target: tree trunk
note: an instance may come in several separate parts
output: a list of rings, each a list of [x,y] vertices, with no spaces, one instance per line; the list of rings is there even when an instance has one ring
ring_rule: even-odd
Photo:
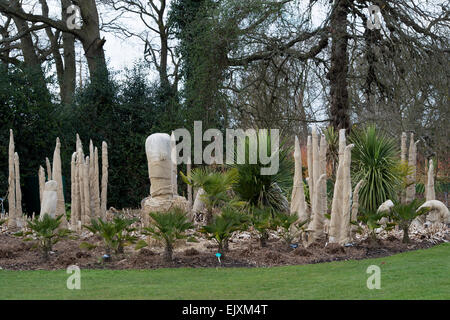
[[[267,247],[268,234],[265,230],[264,233],[263,231],[260,238],[260,242],[261,248],[263,248]]]
[[[167,262],[172,262],[173,250],[173,248],[171,244],[166,244],[166,245],[164,253],[164,260]]]
[[[62,81],[61,94],[61,99],[63,104],[67,104],[71,103],[75,91],[76,81],[76,67],[75,44],[75,35],[65,32],[64,31],[62,35],[63,39],[64,63],[64,72]],[[62,16],[64,21],[68,20],[67,19],[67,9],[71,4],[71,0],[61,0],[62,10]]]
[[[402,242],[405,243],[409,243],[410,239],[409,238],[409,226],[403,226],[403,237]]]
[[[330,105],[331,125],[336,129],[350,129],[350,124],[347,76],[348,78],[348,54],[347,50],[348,44],[347,28],[348,24],[347,17],[352,0],[335,0],[334,11],[331,17],[332,49],[331,52],[331,68],[328,75],[330,83],[331,107]]]

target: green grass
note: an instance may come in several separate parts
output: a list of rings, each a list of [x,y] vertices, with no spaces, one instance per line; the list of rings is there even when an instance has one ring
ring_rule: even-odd
[[[81,270],[81,290],[67,290],[66,281],[69,275],[64,271],[0,271],[0,299],[450,299],[450,244],[443,244],[430,249],[404,253],[389,257],[357,261],[348,261],[299,266],[249,269],[175,269],[114,271],[110,270]],[[381,269],[381,290],[369,290],[365,284],[369,276],[366,272],[369,265],[378,265]]]

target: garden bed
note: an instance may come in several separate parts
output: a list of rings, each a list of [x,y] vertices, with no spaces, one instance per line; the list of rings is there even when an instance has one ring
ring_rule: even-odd
[[[162,247],[156,245],[136,251],[131,247],[127,247],[124,254],[114,255],[111,262],[103,262],[101,257],[104,253],[101,240],[94,236],[86,236],[79,239],[67,240],[57,243],[54,247],[48,261],[44,260],[40,251],[33,249],[33,242],[25,242],[11,234],[3,233],[0,237],[0,267],[5,270],[53,270],[64,269],[70,265],[76,265],[84,269],[150,269],[186,267],[191,268],[242,267],[263,267],[310,264],[343,260],[356,260],[388,256],[402,252],[428,248],[443,242],[448,242],[450,238],[448,232],[442,240],[413,240],[408,244],[401,243],[400,238],[392,235],[386,236],[375,243],[365,239],[360,239],[352,247],[343,247],[336,245],[323,243],[310,246],[306,248],[300,245],[297,249],[288,248],[280,239],[273,237],[269,240],[266,248],[261,248],[256,240],[248,237],[233,238],[230,244],[230,250],[220,263],[215,255],[218,248],[210,241],[201,239],[199,243],[189,243],[181,244],[175,249],[173,262],[169,263],[164,261],[162,253]],[[99,246],[91,250],[80,249],[80,244],[84,241]]]

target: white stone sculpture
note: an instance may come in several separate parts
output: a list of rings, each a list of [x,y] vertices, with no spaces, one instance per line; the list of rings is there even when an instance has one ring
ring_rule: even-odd
[[[101,199],[101,214],[103,219],[107,218],[106,217],[107,205],[107,197],[108,175],[108,146],[106,142],[102,142],[102,166]]]
[[[47,182],[46,183],[44,189],[43,198],[41,206],[40,215],[40,219],[42,220],[45,214],[47,214],[51,217],[54,218],[56,217],[56,213],[58,198],[57,189],[58,191],[58,184],[55,180],[51,180]]]
[[[308,226],[308,231],[313,233],[309,241],[313,242],[325,238],[324,225],[324,216],[327,210],[326,191],[327,174],[326,169],[326,153],[328,147],[324,136],[321,137],[321,143],[319,148],[319,139],[316,128],[312,128],[312,136],[308,138],[308,172],[309,176],[308,180],[308,184],[310,188],[311,213],[310,218],[312,220]],[[312,162],[309,158],[312,155]]]
[[[169,210],[174,207],[179,207],[186,211],[189,209],[189,203],[185,198],[177,195],[174,191],[174,172],[177,170],[172,161],[171,137],[167,134],[160,133],[156,133],[147,138],[145,146],[148,164],[148,168],[150,183],[150,196],[144,199],[141,204],[144,225],[149,225],[149,213],[154,212],[164,212]]]
[[[428,208],[434,212],[433,214],[428,214],[427,218],[427,222],[434,223],[439,223],[437,222],[448,224],[450,224],[450,214],[448,209],[445,204],[440,201],[436,200],[428,200],[430,201],[426,201],[423,205],[418,208],[418,211],[423,208]]]
[[[290,210],[292,214],[297,214],[299,221],[304,221],[308,219],[307,208],[305,199],[304,190],[302,171],[301,147],[300,146],[298,137],[296,135],[295,140],[295,150],[294,154],[295,166],[293,186],[291,202],[291,208]]]
[[[67,227],[67,221],[65,215],[65,204],[63,191],[62,174],[61,163],[60,148],[61,146],[59,137],[56,140],[56,144],[53,157],[53,161],[52,180],[56,181],[58,189],[57,190],[58,199],[56,211],[56,215],[63,215],[63,218],[61,220],[61,226]]]
[[[8,228],[14,228],[17,226],[16,221],[16,199],[15,194],[16,190],[15,185],[16,181],[15,180],[15,169],[14,156],[15,152],[14,137],[13,132],[14,131],[10,130],[10,140],[9,145],[8,164],[9,171],[8,184],[8,215],[9,215],[8,222]]]

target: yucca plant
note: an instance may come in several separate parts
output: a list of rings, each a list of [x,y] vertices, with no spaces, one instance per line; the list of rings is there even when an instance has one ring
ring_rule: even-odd
[[[164,259],[168,262],[172,262],[173,250],[175,241],[179,239],[187,239],[186,231],[195,227],[188,219],[186,212],[179,208],[174,208],[167,212],[160,212],[150,213],[152,220],[151,226],[144,228],[143,233],[151,236],[155,239],[163,242],[165,246]]]
[[[27,222],[28,227],[31,231],[24,234],[28,236],[33,234],[38,240],[37,246],[41,248],[43,255],[44,259],[47,260],[49,256],[49,252],[51,252],[54,244],[65,238],[66,238],[70,235],[71,231],[67,229],[59,229],[63,215],[60,215],[54,218],[47,214],[45,214],[42,218]],[[33,240],[30,238],[25,238],[26,241]]]
[[[216,241],[218,245],[218,252],[223,256],[225,256],[225,252],[227,249],[227,244],[234,232],[245,230],[247,228],[248,216],[244,213],[234,209],[230,208],[225,208],[220,215],[214,216],[210,224],[202,227],[199,231],[200,232],[207,235],[208,238]]]
[[[258,208],[256,207],[251,209],[250,220],[252,226],[254,230],[258,233],[258,237],[260,244],[262,248],[267,246],[267,241],[269,237],[269,230],[277,230],[277,225],[275,219],[274,219],[272,210],[269,208]]]
[[[202,200],[205,204],[207,210],[205,223],[209,224],[212,220],[214,208],[219,208],[232,201],[230,197],[229,193],[233,186],[238,180],[238,171],[235,169],[231,169],[225,172],[220,172],[205,168],[197,168],[192,171],[190,175],[186,176],[181,172],[182,179],[188,184],[192,185],[195,188],[202,188],[205,192],[202,197]]]
[[[288,212],[290,207],[286,197],[290,194],[292,187],[293,165],[292,154],[293,150],[289,147],[285,141],[280,142],[279,149],[279,168],[277,173],[272,175],[261,175],[261,169],[270,165],[263,165],[259,160],[259,156],[256,164],[250,164],[250,143],[248,138],[245,139],[245,163],[231,165],[238,170],[238,182],[234,184],[233,189],[239,198],[243,201],[247,202],[249,206],[258,207],[268,207],[278,211]],[[267,148],[267,154],[271,156],[271,138],[269,134],[265,140],[267,142],[265,148]],[[258,144],[256,150],[259,155],[260,141],[260,134],[258,134]]]
[[[132,225],[138,219],[129,219],[118,215],[114,217],[112,221],[105,221],[101,218],[95,219],[91,219],[91,225],[84,225],[83,227],[90,231],[94,234],[98,234],[103,240],[105,247],[106,254],[110,255],[113,251],[116,254],[122,253],[125,246],[136,243],[138,238],[131,233],[136,230]],[[89,246],[89,245],[83,242],[80,247]]]
[[[403,230],[403,236],[402,243],[409,243],[410,239],[409,238],[409,230],[410,226],[414,219],[421,215],[425,214],[429,212],[429,208],[421,208],[419,211],[418,209],[424,202],[417,199],[415,199],[407,204],[403,204],[396,201],[393,206],[391,210],[390,217],[399,227],[399,228]]]
[[[352,156],[351,173],[353,181],[357,181],[364,180],[365,182],[360,191],[359,197],[360,207],[369,211],[376,211],[379,206],[388,199],[395,200],[397,197],[396,191],[401,188],[403,175],[398,157],[397,142],[393,139],[388,137],[373,126],[369,126],[362,130],[354,129],[350,137],[350,142],[356,145],[352,151]]]

